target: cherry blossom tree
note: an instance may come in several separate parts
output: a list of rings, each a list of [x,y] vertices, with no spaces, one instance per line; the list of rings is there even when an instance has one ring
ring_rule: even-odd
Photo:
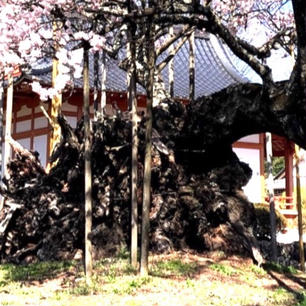
[[[159,73],[175,55],[176,47],[163,62],[156,64],[155,58],[174,44],[179,45],[194,29],[216,35],[225,42],[235,55],[245,62],[262,78],[263,84],[260,94],[266,106],[275,105],[285,113],[293,110],[299,113],[298,118],[299,122],[305,122],[306,72],[306,32],[305,2],[301,0],[203,0],[174,0],[149,1],[141,0],[127,1],[119,0],[109,1],[97,0],[93,1],[77,0],[21,0],[23,1],[11,0],[0,3],[0,55],[2,60],[0,64],[0,74],[9,74],[16,65],[26,70],[39,59],[48,56],[56,56],[60,62],[62,72],[54,88],[45,88],[35,80],[32,86],[33,90],[39,92],[42,100],[49,99],[69,86],[73,86],[73,79],[81,76],[83,53],[76,51],[86,44],[90,46],[91,51],[103,51],[116,58],[119,48],[125,48],[131,38],[135,44],[136,79],[147,89],[148,101],[153,100],[153,87],[154,73]],[[271,70],[266,61],[276,49],[282,49],[285,55],[295,57],[295,64],[289,80],[281,84],[275,83],[272,77]],[[305,148],[305,127],[291,133],[292,119],[287,119],[281,128],[276,127],[279,122],[272,125],[271,132],[279,130]],[[150,168],[146,168],[148,186],[144,187],[145,210],[150,202]],[[150,142],[151,110],[148,109],[147,127],[148,159],[149,160]],[[178,34],[168,36],[168,29],[175,24],[181,29]],[[55,37],[52,31],[52,22],[59,22],[60,26]],[[130,64],[129,59],[123,59],[121,67],[127,70]],[[129,36],[127,29],[133,24],[133,38]],[[254,40],[253,32],[260,33],[261,39]],[[54,49],[54,38],[59,43],[59,49]],[[144,227],[148,233],[148,223]],[[143,237],[147,242],[149,237]],[[249,128],[245,127],[245,133]]]

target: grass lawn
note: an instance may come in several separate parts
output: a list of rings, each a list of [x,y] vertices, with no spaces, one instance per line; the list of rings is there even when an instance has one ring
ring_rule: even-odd
[[[301,306],[306,305],[306,276],[292,268],[287,268],[276,265],[270,265],[260,268],[253,264],[251,260],[243,257],[233,256],[228,257],[219,252],[204,254],[179,252],[166,255],[150,255],[150,275],[145,278],[138,276],[136,272],[128,263],[128,253],[123,253],[113,258],[104,258],[95,263],[95,270],[91,285],[87,286],[84,279],[83,268],[81,262],[50,262],[33,264],[26,266],[0,265],[0,305],[62,306],[99,305],[150,306],[195,306],[199,305],[238,306]]]

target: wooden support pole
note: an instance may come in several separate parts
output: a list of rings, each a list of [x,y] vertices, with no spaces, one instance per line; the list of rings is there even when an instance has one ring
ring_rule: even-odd
[[[11,155],[11,149],[8,140],[11,136],[12,122],[13,99],[13,76],[9,74],[8,79],[7,95],[6,100],[6,114],[5,129],[4,150],[4,177],[8,179],[8,170],[7,166]]]
[[[89,284],[92,274],[92,244],[89,236],[90,236],[92,228],[92,181],[91,158],[91,133],[90,110],[90,103],[89,99],[90,95],[89,80],[89,63],[88,46],[84,46],[84,56],[83,79],[83,97],[84,103],[83,107],[84,117],[84,126],[85,148],[84,156],[85,160],[85,221],[85,269],[86,279]]]
[[[170,97],[173,98],[174,94],[174,58],[172,58],[169,62],[169,67],[168,65],[169,71],[168,69],[169,81],[169,89]],[[173,25],[171,28],[170,26],[169,33],[170,37],[174,35],[174,30]],[[170,53],[173,48],[172,46],[170,49]]]
[[[300,176],[300,172],[299,168],[300,156],[299,148],[296,144],[295,147],[295,153],[296,161],[295,165],[296,173],[296,199],[297,203],[298,219],[298,223],[299,243],[299,252],[300,264],[300,268],[304,273],[305,271],[305,260],[304,251],[303,232],[303,228],[302,207],[301,193]]]
[[[277,258],[277,254],[276,233],[276,215],[275,210],[274,189],[274,181],[272,171],[272,134],[270,133],[266,133],[266,146],[267,160],[268,170],[267,187],[269,196],[270,218],[271,240],[272,261],[276,262]]]
[[[99,88],[99,59],[100,55],[99,52],[95,52],[94,55],[94,120],[97,120],[98,116],[99,108],[98,94]]]
[[[4,82],[2,77],[1,76],[0,83],[0,177],[1,175],[0,182],[1,186],[2,184],[2,174],[4,169],[2,169],[3,151],[2,153],[3,134],[4,119],[3,116],[3,108],[4,90]],[[1,197],[0,202],[0,213],[2,209],[4,204],[4,199],[5,198]]]
[[[62,106],[62,95],[59,93],[52,98],[51,107],[51,114],[50,116],[53,123],[52,126],[53,128],[51,132],[50,139],[49,149],[50,155],[51,156],[53,150],[56,144],[60,142],[61,133],[61,129],[58,123],[57,122],[57,118]],[[58,78],[58,77],[60,73],[59,64],[60,66],[59,60],[55,57],[53,58],[52,69],[52,87],[56,89]],[[58,26],[56,22],[53,25],[53,35],[55,43],[55,50],[58,50],[57,37]],[[47,168],[49,169],[53,165],[49,165]]]
[[[195,56],[194,52],[195,48],[195,32],[194,32],[190,35],[189,40],[189,83],[189,98],[190,102],[194,100],[195,96]]]
[[[3,133],[4,119],[3,114],[4,114],[3,110],[4,90],[4,83],[3,78],[0,78],[0,174],[2,177],[2,170],[3,172],[2,165],[2,158],[3,160],[2,151],[2,144],[4,139],[3,138]]]
[[[154,37],[152,26],[151,24],[146,25],[151,27],[147,36],[146,57],[146,61],[148,66],[148,70],[146,80],[147,104],[147,118],[146,122],[145,145],[144,175],[143,184],[143,193],[142,216],[142,225],[141,248],[140,275],[144,276],[148,276],[148,266],[149,244],[149,231],[150,225],[149,216],[151,200],[151,160],[152,138],[152,123],[153,119],[152,116],[153,94],[154,81],[155,65],[155,52],[153,36]]]
[[[106,89],[107,72],[106,61],[106,55],[104,51],[102,54],[101,77],[101,98],[100,102],[101,110],[101,115],[103,118],[104,114],[104,109],[106,105],[107,100]]]
[[[138,209],[137,194],[138,172],[138,149],[137,108],[136,76],[135,51],[135,44],[133,41],[134,35],[134,30],[130,28],[129,35],[129,41],[127,50],[128,54],[127,55],[130,60],[130,66],[128,70],[127,76],[128,92],[128,102],[131,107],[132,115],[132,149],[131,190],[131,256],[130,260],[131,264],[134,268],[137,268],[138,229]]]

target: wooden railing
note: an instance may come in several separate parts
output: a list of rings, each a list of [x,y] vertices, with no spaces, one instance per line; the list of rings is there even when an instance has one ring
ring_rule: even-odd
[[[297,211],[297,207],[295,202],[292,196],[274,196],[275,206],[275,208],[281,211],[288,210]],[[265,199],[266,202],[269,203],[269,198],[268,195]]]

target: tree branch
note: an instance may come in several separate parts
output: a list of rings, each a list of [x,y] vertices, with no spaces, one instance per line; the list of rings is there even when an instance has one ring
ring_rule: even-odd
[[[180,38],[185,35],[190,35],[190,27],[186,27],[178,33],[172,36],[166,41],[164,42],[162,46],[161,45],[157,51],[156,50],[156,55],[157,57],[162,53],[171,45]],[[193,31],[192,29],[191,33]]]
[[[159,73],[164,69],[169,62],[175,55],[180,49],[192,33],[193,32],[195,28],[194,27],[187,31],[185,35],[182,39],[170,52],[166,59],[165,59],[160,63],[157,65],[156,69],[158,72]]]

